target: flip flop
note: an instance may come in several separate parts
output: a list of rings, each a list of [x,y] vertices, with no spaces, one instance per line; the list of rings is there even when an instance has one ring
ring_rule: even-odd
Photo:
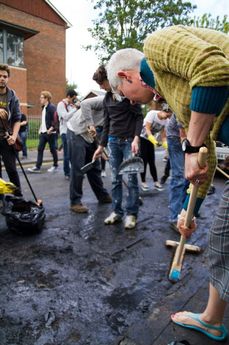
[[[174,323],[183,327],[195,330],[200,332],[204,334],[210,338],[216,341],[223,341],[227,338],[228,334],[228,331],[224,325],[216,326],[211,325],[201,320],[200,317],[201,314],[187,313],[186,316],[200,323],[203,327],[221,332],[221,335],[219,336],[214,335],[203,329],[199,327],[194,325],[190,325],[179,322],[172,320]]]

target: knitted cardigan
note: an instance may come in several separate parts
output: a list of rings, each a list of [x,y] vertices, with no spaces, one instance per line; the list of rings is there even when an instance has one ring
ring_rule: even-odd
[[[185,27],[180,25],[166,28],[155,32],[146,39],[144,46],[144,53],[149,64],[154,74],[156,82],[156,88],[160,94],[164,97],[171,108],[175,113],[179,121],[187,132],[191,115],[190,105],[191,101],[192,89],[197,86],[208,87],[229,86],[229,37],[222,33],[214,30],[190,27]],[[215,171],[216,161],[214,140],[216,140],[218,132],[224,120],[229,114],[229,99],[219,116],[215,118],[215,122],[212,131],[205,141],[209,151],[209,156],[208,161],[209,169],[208,180],[199,188],[198,197],[203,199],[205,197]]]

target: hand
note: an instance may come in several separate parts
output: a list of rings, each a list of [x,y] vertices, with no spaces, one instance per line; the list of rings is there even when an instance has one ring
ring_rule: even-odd
[[[100,146],[99,144],[99,146],[96,151],[95,151],[93,156],[92,161],[94,161],[101,157],[102,155],[103,150],[103,146]]]
[[[8,144],[10,145],[14,145],[16,141],[16,137],[13,135],[8,135],[6,139]]]
[[[133,154],[138,154],[139,150],[139,138],[140,137],[136,136],[135,137],[131,144],[131,150]]]
[[[88,129],[88,133],[94,138],[96,135],[96,128],[93,126],[89,126]]]
[[[159,145],[159,144],[155,137],[151,134],[151,135],[148,136],[148,140],[154,145],[157,146],[155,145]]]
[[[162,143],[162,147],[166,150],[168,149],[168,146],[167,141],[163,141]]]
[[[196,223],[196,219],[194,216],[189,227],[185,227],[185,224],[186,212],[183,208],[180,215],[178,215],[177,227],[179,231],[186,239],[189,238],[196,229],[197,225]]]
[[[54,128],[52,127],[50,127],[47,131],[48,136],[49,135],[53,133]]]
[[[36,203],[39,207],[43,205],[43,203],[42,199],[37,199]]]
[[[199,164],[198,163],[198,153],[195,153],[191,154],[186,154],[185,157],[185,176],[191,183],[196,184],[203,184],[207,178],[208,165],[206,164],[207,165],[203,168],[200,168]]]
[[[7,120],[8,118],[8,114],[6,110],[4,109],[0,109],[0,118],[3,120]]]

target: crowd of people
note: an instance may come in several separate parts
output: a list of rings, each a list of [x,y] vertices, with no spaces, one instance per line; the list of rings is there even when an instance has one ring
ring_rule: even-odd
[[[227,36],[217,31],[178,25],[159,30],[148,36],[144,44],[144,52],[131,48],[121,49],[112,55],[106,66],[100,65],[91,78],[106,92],[104,96],[87,99],[77,104],[77,92],[70,90],[56,108],[51,102],[51,94],[47,91],[41,91],[42,118],[39,139],[37,163],[29,172],[39,172],[42,164],[44,148],[48,141],[53,158],[53,166],[49,172],[55,172],[58,167],[57,138],[54,120],[56,112],[60,122],[60,132],[63,146],[64,158],[63,168],[65,177],[70,180],[70,208],[75,213],[88,213],[88,207],[82,203],[84,174],[82,170],[83,166],[92,161],[92,168],[86,172],[91,187],[99,203],[111,203],[111,214],[103,220],[106,225],[121,222],[125,214],[124,228],[131,229],[136,227],[139,210],[139,186],[145,193],[149,188],[146,179],[147,163],[156,189],[161,190],[170,173],[169,194],[169,221],[173,229],[180,232],[185,238],[189,238],[196,227],[195,216],[190,227],[185,227],[185,218],[192,185],[198,185],[198,193],[193,215],[198,216],[200,208],[211,185],[216,166],[215,141],[217,140],[229,146],[229,107],[228,96],[229,74],[229,41]],[[183,327],[194,329],[217,341],[225,340],[229,331],[223,326],[224,315],[229,296],[229,182],[227,181],[222,195],[217,214],[209,233],[209,266],[210,278],[208,303],[203,313],[180,312],[172,315],[170,320]],[[15,162],[14,146],[19,129],[27,124],[24,117],[22,124],[19,103],[14,91],[6,87],[10,72],[7,66],[0,65],[0,153],[10,180],[21,190]],[[120,164],[125,160],[139,153],[144,163],[144,170],[141,174],[141,184],[138,183],[137,173],[129,173],[127,185],[128,191],[124,209],[123,202],[123,182],[119,170]],[[168,163],[159,183],[155,161],[155,149],[159,144],[168,150]],[[105,157],[106,148],[108,152],[112,186],[111,194],[104,188],[99,157]],[[208,150],[208,163],[203,168],[198,165],[198,151],[204,145]],[[141,104],[147,104],[152,107],[143,119]],[[6,137],[6,126],[12,129]],[[23,150],[23,155],[27,157],[27,152]]]

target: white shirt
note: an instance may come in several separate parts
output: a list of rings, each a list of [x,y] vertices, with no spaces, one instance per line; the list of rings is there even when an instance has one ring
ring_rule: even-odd
[[[60,135],[62,134],[66,134],[67,132],[67,123],[76,112],[77,110],[75,106],[71,104],[67,104],[65,100],[60,101],[57,106],[57,111],[60,123]]]
[[[158,113],[161,112],[156,110],[153,110],[149,111],[144,119],[143,124],[143,128],[140,136],[146,139],[147,139],[146,128],[145,129],[146,123],[150,123],[151,125],[151,131],[153,135],[161,131],[164,126],[168,123],[169,119],[161,120],[158,117]]]
[[[45,105],[42,111],[42,118],[41,125],[39,131],[39,133],[45,133],[47,132],[46,121],[45,122],[46,116],[46,107]]]

